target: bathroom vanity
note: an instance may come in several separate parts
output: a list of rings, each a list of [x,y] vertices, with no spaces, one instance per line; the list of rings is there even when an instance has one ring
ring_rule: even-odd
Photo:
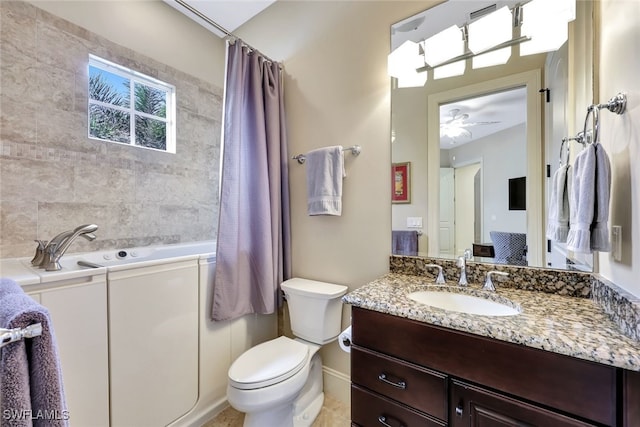
[[[513,289],[498,289],[499,293],[522,305],[522,313],[515,316],[479,316],[449,312],[411,301],[406,295],[429,283],[424,277],[390,274],[345,296],[344,301],[352,305],[352,339],[351,363],[352,422],[354,426],[522,426],[640,426],[640,344],[613,331],[616,325],[600,312],[591,299],[570,297]]]

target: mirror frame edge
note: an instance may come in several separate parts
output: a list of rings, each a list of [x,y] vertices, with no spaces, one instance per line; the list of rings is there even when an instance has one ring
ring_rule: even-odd
[[[538,206],[538,209],[527,210],[527,235],[544,235],[544,211],[546,204],[543,197],[544,180],[543,176],[544,162],[544,144],[542,130],[542,103],[538,91],[542,84],[540,68],[429,95],[427,103],[427,129],[428,169],[427,173],[429,189],[427,200],[428,207],[439,206],[440,192],[439,161],[440,157],[439,130],[439,108],[440,104],[466,98],[478,96],[492,92],[525,86],[527,93],[527,125],[526,130],[527,176],[530,181],[539,185],[527,185],[527,206]],[[437,236],[428,239],[428,256],[439,258],[439,210],[430,209],[427,221],[427,236]],[[529,266],[545,267],[544,242],[531,242],[527,241]],[[431,141],[439,141],[433,145]]]

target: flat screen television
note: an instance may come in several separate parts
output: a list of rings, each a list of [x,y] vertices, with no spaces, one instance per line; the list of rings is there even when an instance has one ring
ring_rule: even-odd
[[[526,177],[519,177],[517,178],[512,178],[508,180],[509,186],[509,210],[526,210]]]

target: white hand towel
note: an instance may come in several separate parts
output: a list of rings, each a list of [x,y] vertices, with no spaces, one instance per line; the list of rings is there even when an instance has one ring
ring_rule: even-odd
[[[571,171],[570,165],[561,165],[556,171],[553,178],[551,192],[548,221],[546,237],[551,240],[566,243],[569,230],[569,221],[570,217],[569,202],[569,194]]]
[[[308,215],[331,215],[340,216],[342,205],[342,180],[346,176],[344,168],[344,160],[342,146],[333,146],[310,151],[306,156],[306,166],[308,209]]]
[[[599,251],[607,252],[611,250],[608,222],[611,179],[611,171],[609,158],[603,146],[599,142],[596,146],[595,192],[595,198],[594,219],[591,228],[591,249]]]
[[[576,157],[573,169],[572,189],[570,193],[570,227],[567,242],[567,248],[575,252],[584,253],[591,253],[591,227],[594,217],[595,195],[595,175],[596,161],[595,146],[589,143],[584,150]]]

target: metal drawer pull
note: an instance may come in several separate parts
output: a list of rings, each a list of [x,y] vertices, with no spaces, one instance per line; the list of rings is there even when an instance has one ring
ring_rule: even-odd
[[[406,382],[402,380],[395,382],[388,380],[386,374],[382,373],[378,376],[379,380],[394,387],[401,389],[406,389]]]
[[[463,414],[463,409],[462,402],[455,408],[455,412],[457,416],[462,416]]]
[[[387,417],[383,415],[380,415],[378,418],[379,423],[380,423],[386,427],[393,427],[391,424],[387,423]],[[398,427],[407,427],[403,424],[402,424],[398,419]],[[392,417],[389,417],[389,419],[392,419]]]

